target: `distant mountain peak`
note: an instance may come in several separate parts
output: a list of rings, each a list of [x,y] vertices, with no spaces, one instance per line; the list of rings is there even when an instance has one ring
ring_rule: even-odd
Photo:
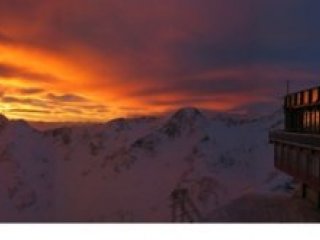
[[[128,119],[124,118],[118,118],[114,119],[108,122],[107,125],[113,128],[117,131],[127,130],[131,128],[130,127],[129,124]]]
[[[187,108],[182,108],[177,111],[176,112],[172,117],[179,118],[183,117],[184,118],[189,118],[200,117],[204,117],[202,113],[199,109],[192,107],[185,107]]]
[[[7,119],[4,115],[0,114],[0,126],[7,124],[9,122],[8,117]]]
[[[171,117],[166,123],[161,130],[163,132],[167,135],[171,137],[179,136],[180,135],[184,132],[185,133],[190,133],[202,127],[206,121],[206,117],[201,113],[201,111],[196,108],[189,107],[187,108],[183,108],[174,113]]]

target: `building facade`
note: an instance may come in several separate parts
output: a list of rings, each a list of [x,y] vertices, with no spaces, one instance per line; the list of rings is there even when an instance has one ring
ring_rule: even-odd
[[[274,159],[275,167],[284,172],[292,176],[301,183],[301,194],[303,198],[311,199],[320,209],[320,87],[317,87],[286,95],[284,99],[284,105],[285,123],[284,130],[279,130],[270,132],[269,140],[274,146]]]

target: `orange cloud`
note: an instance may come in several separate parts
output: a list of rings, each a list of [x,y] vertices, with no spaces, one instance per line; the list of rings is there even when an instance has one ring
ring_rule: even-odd
[[[97,53],[84,48],[78,48],[60,55],[43,49],[17,44],[0,44],[0,89],[1,111],[12,118],[23,118],[31,120],[62,121],[103,121],[115,117],[165,112],[184,106],[193,106],[221,111],[229,111],[253,102],[261,102],[270,100],[270,88],[266,88],[264,82],[268,82],[272,85],[278,83],[278,78],[292,75],[299,78],[313,79],[317,75],[296,70],[290,74],[290,69],[283,69],[266,65],[247,65],[225,68],[218,68],[170,80],[170,78],[165,81],[158,76],[154,78],[139,78],[133,75],[131,80],[126,80],[126,75],[122,73],[116,74],[119,68],[108,59],[104,58]],[[126,69],[126,65],[121,66]]]
[[[5,0],[0,2],[0,110],[10,117],[34,120],[59,121],[103,121],[115,117],[163,112],[184,106],[193,106],[223,111],[243,108],[252,103],[280,101],[287,79],[293,79],[297,83],[295,87],[317,83],[318,70],[311,71],[319,67],[318,35],[314,34],[318,28],[312,23],[320,21],[302,21],[296,17],[296,12],[286,8],[291,4],[281,4],[278,14],[274,15],[274,4],[278,6],[278,1],[271,0],[266,4],[249,0],[193,0],[187,1],[175,0],[147,1],[143,0],[127,1],[110,0],[100,1],[76,0],[19,0],[15,1]],[[261,19],[257,20],[257,12],[261,13]],[[282,16],[289,20],[284,22]]]
[[[48,51],[14,44],[0,44],[0,87],[4,90],[2,94],[10,97],[3,97],[0,107],[2,112],[13,118],[25,118],[31,120],[41,120],[45,119],[51,121],[73,121],[83,120],[86,121],[100,121],[125,114],[117,108],[121,105],[130,106],[130,101],[119,98],[120,90],[115,87],[107,89],[108,85],[108,81],[103,80],[104,84],[103,89],[96,83],[104,77],[99,75],[99,71],[93,67],[86,65],[87,61],[77,61],[77,56],[60,56]],[[36,95],[44,104],[36,106],[26,97],[26,93]],[[109,111],[101,111],[101,107],[99,114],[90,108],[92,105],[108,107]],[[91,54],[78,53],[83,58],[92,58]],[[62,112],[57,110],[67,109],[68,105],[73,105],[71,111]],[[52,107],[52,104],[56,104],[55,109],[46,109]],[[1,72],[1,66],[6,66],[4,70]],[[13,109],[24,109],[20,111],[13,111]],[[76,101],[81,100],[88,99],[87,101]],[[81,116],[79,118],[79,112],[81,112]],[[16,101],[7,101],[11,99]],[[74,109],[78,108],[78,112]]]

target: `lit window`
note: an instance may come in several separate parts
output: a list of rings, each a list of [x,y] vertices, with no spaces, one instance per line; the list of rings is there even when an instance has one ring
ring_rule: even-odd
[[[310,123],[310,127],[313,129],[315,129],[316,125],[316,113],[317,112],[313,111],[311,112],[310,113],[310,119],[311,117]]]
[[[301,93],[298,93],[297,96],[297,104],[298,106],[301,105]]]
[[[318,131],[319,131],[320,125],[320,112],[318,111],[316,111],[315,114],[315,126],[317,130]]]
[[[315,89],[313,89],[312,92],[312,103],[314,103],[318,101],[319,96],[319,92],[317,88]]]
[[[304,97],[303,104],[309,104],[309,91],[305,91],[304,93]]]
[[[305,112],[304,111],[303,122],[303,128],[306,129],[310,128],[311,122],[310,123],[311,112],[307,112],[309,111]]]

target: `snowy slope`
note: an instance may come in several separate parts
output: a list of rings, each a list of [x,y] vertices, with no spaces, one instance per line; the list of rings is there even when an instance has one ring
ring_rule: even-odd
[[[43,221],[51,219],[47,210],[52,206],[54,199],[54,187],[55,170],[54,153],[50,146],[46,141],[42,134],[29,127],[26,123],[21,121],[15,122],[1,121],[0,126],[0,180],[1,184],[0,191],[0,219],[12,221],[17,220],[22,221],[34,219]]]
[[[61,128],[41,132],[34,129],[24,122],[9,121],[3,117],[0,118],[0,200],[0,221],[114,221],[156,222],[171,221],[170,194],[176,188],[181,187],[189,189],[191,197],[204,216],[208,213],[251,191],[261,191],[272,192],[288,179],[274,170],[272,148],[268,143],[267,135],[270,128],[281,127],[281,112],[257,119],[237,119],[225,117],[208,118],[197,109],[187,108],[178,111],[170,116],[159,118],[150,117],[131,119],[117,119],[104,124],[87,125]]]

